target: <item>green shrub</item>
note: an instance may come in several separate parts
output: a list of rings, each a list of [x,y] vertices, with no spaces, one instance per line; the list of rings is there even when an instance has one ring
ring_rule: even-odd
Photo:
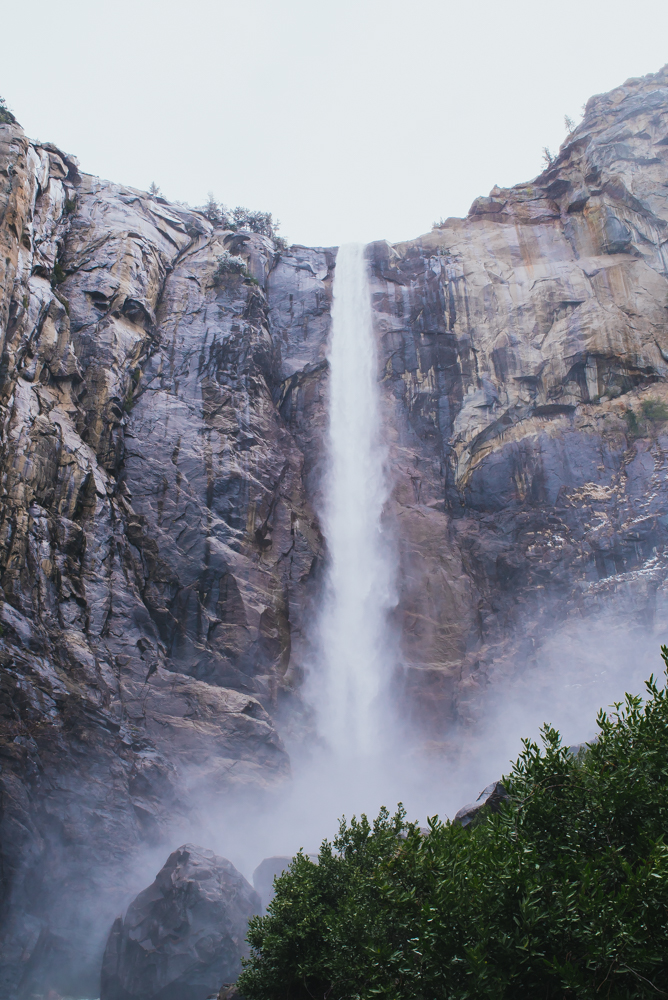
[[[473,829],[431,819],[426,837],[399,809],[392,819],[384,809],[372,825],[365,819],[342,822],[337,839],[322,844],[317,865],[300,853],[276,883],[276,893],[266,916],[252,919],[248,937],[253,951],[237,984],[246,1000],[358,1000],[385,997],[389,1000],[564,1000],[635,1000],[668,994],[668,849],[663,841],[668,829],[668,692],[649,678],[646,701],[630,695],[609,714],[598,714],[599,738],[576,757],[561,745],[559,734],[547,725],[542,730],[543,749],[530,740],[504,782],[510,797],[499,813],[487,815]],[[668,647],[661,652],[668,667]]]
[[[237,206],[230,213],[224,204],[218,203],[213,192],[209,192],[207,198],[207,204],[198,209],[206,218],[216,226],[220,226],[233,231],[248,231],[264,235],[272,240],[279,252],[287,250],[287,241],[282,237],[278,235],[279,223],[274,221],[272,213],[250,210],[242,206]]]
[[[628,432],[630,436],[635,437],[640,434],[640,426],[636,415],[634,411],[628,408],[624,413],[624,418],[627,425]]]
[[[7,108],[5,99],[0,97],[0,124],[11,124],[16,123],[16,118]]]
[[[223,253],[217,256],[217,267],[213,276],[213,282],[216,286],[220,285],[225,276],[231,274],[241,274],[246,277],[248,274],[244,260],[241,256],[231,254],[226,249]]]
[[[640,419],[634,410],[628,409],[623,413],[627,426],[629,437],[634,438],[651,434],[651,425],[668,421],[668,408],[664,402],[655,398],[650,398],[642,401],[640,409]]]
[[[52,285],[60,284],[65,281],[67,276],[66,272],[59,261],[56,261],[54,264],[52,274]]]
[[[274,222],[271,212],[250,211],[238,205],[232,212],[232,228],[238,230],[246,230],[266,236],[273,241],[279,252],[285,251],[288,246],[287,241],[277,233],[280,225],[279,221]]]
[[[643,417],[650,422],[662,422],[668,420],[668,407],[660,400],[653,398],[643,400],[641,407]]]
[[[272,238],[277,227],[273,224],[272,213],[257,211],[253,211],[241,206],[237,206],[232,212],[232,221],[235,229],[240,230],[247,230]]]

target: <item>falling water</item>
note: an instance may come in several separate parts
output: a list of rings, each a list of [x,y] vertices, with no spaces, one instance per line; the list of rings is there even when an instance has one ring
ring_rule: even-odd
[[[377,355],[373,331],[369,284],[363,244],[347,244],[338,250],[334,283],[330,352],[330,404],[328,446],[328,473],[325,483],[324,526],[329,554],[329,566],[321,629],[325,673],[319,699],[320,730],[338,757],[368,756],[377,744],[382,704],[389,672],[386,639],[387,610],[391,602],[392,576],[380,519],[388,493],[381,425]]]

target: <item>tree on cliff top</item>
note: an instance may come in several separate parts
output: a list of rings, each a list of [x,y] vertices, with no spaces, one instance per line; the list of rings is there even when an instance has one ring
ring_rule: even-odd
[[[274,222],[272,213],[252,210],[239,205],[230,212],[223,203],[218,203],[213,192],[208,192],[207,204],[199,210],[216,226],[222,226],[231,230],[241,231],[245,230],[263,235],[273,240],[279,250],[287,249],[287,242],[278,235],[279,223]]]
[[[15,117],[6,105],[6,100],[0,96],[0,124],[9,124],[18,123]]]
[[[246,1000],[358,1000],[383,997],[393,1000],[515,1000],[522,999],[635,1000],[668,995],[668,847],[663,843],[668,825],[668,691],[649,678],[646,700],[629,695],[610,714],[598,714],[599,739],[575,757],[561,743],[558,732],[546,725],[542,731],[543,749],[530,740],[504,782],[510,796],[497,815],[487,814],[472,829],[431,819],[426,837],[398,811],[392,819],[384,809],[372,825],[364,818],[341,824],[337,839],[322,844],[317,866],[301,853],[278,880],[268,915],[252,919],[248,937],[253,951],[238,984]],[[668,669],[668,647],[661,652]]]

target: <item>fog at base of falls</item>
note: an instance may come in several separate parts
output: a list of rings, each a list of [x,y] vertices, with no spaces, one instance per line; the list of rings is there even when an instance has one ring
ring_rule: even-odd
[[[394,634],[387,614],[396,602],[396,560],[382,513],[389,495],[378,366],[363,246],[342,246],[337,257],[330,349],[330,415],[321,517],[327,546],[328,564],[319,617],[313,623],[314,657],[301,695],[313,711],[317,729],[310,740],[285,744],[291,760],[292,776],[264,791],[242,787],[203,802],[193,825],[181,824],[178,843],[189,839],[228,858],[248,877],[265,856],[294,854],[299,848],[316,854],[322,839],[335,837],[340,817],[364,814],[373,819],[383,805],[392,812],[401,801],[409,818],[425,825],[428,816],[452,817],[460,807],[474,800],[486,785],[504,775],[522,749],[522,737],[538,739],[540,726],[547,721],[561,730],[566,746],[595,736],[597,709],[623,697],[625,690],[640,693],[650,672],[660,673],[659,644],[666,636],[633,633],[606,617],[560,624],[544,641],[532,667],[517,661],[471,690],[471,720],[465,725],[444,724],[437,743],[429,742],[405,720],[397,676],[399,636]]]
[[[472,721],[465,725],[444,724],[437,744],[425,742],[424,735],[409,725],[401,708],[401,688],[397,684],[399,636],[394,634],[387,614],[396,602],[396,563],[392,537],[382,517],[389,490],[377,354],[364,247],[350,244],[339,249],[336,265],[329,360],[329,419],[321,520],[327,547],[328,564],[319,616],[312,625],[315,654],[301,695],[314,711],[316,732],[310,742],[286,743],[293,775],[265,793],[242,788],[204,806],[195,836],[231,860],[248,877],[264,856],[293,854],[301,847],[314,854],[324,838],[334,838],[340,817],[367,814],[372,819],[384,805],[392,812],[401,801],[409,819],[424,825],[428,816],[451,817],[492,781],[502,777],[522,749],[522,737],[539,738],[539,727],[546,721],[561,729],[566,744],[584,741],[596,734],[596,710],[622,697],[625,690],[643,691],[642,681],[657,666],[659,638],[645,638],[640,656],[638,639],[612,628],[608,619],[561,625],[544,643],[535,668],[518,663],[477,690]]]
[[[172,849],[188,839],[228,858],[248,879],[261,860],[272,855],[291,855],[301,848],[316,854],[322,841],[336,836],[339,818],[365,813],[372,820],[383,805],[392,813],[400,801],[405,805],[408,819],[424,826],[429,815],[451,820],[459,808],[475,800],[484,787],[508,772],[522,749],[522,738],[529,737],[540,742],[539,729],[547,721],[561,731],[564,746],[590,739],[597,733],[596,716],[599,709],[623,698],[624,692],[644,693],[644,681],[652,671],[662,677],[659,643],[668,640],[668,632],[629,631],[605,616],[595,619],[558,627],[544,642],[536,667],[518,664],[515,674],[491,682],[479,696],[479,710],[474,724],[443,727],[443,741],[438,747],[420,741],[420,733],[403,728],[398,717],[388,722],[391,727],[378,754],[338,757],[327,745],[286,744],[292,767],[292,775],[266,791],[241,787],[203,802],[195,823],[174,831]],[[150,880],[165,861],[164,848],[151,861]]]

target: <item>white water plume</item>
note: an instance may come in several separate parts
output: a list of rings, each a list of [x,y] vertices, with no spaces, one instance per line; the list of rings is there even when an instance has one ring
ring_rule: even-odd
[[[381,709],[392,669],[387,642],[387,611],[392,602],[393,585],[391,565],[380,519],[388,493],[385,465],[386,453],[381,431],[378,365],[364,245],[348,244],[338,250],[333,290],[332,329],[329,354],[330,372],[330,405],[328,439],[328,473],[325,479],[323,523],[330,558],[321,621],[323,668],[317,698],[320,731],[337,757],[348,758],[371,755],[380,736]]]

